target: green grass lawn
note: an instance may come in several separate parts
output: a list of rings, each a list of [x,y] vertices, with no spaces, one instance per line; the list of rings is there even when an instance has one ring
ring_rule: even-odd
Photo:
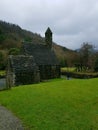
[[[56,80],[51,80],[51,81],[38,84],[31,85],[27,85],[19,87],[12,88],[11,90],[3,91],[0,92],[0,104],[8,108],[9,109],[17,116],[21,119],[28,130],[98,130],[98,79],[92,79],[84,80],[74,79],[70,80],[60,79],[54,79]]]

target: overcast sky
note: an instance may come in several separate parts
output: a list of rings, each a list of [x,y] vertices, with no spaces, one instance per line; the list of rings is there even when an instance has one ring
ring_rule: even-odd
[[[83,42],[88,42],[98,47],[98,0],[0,0],[0,19],[6,21],[6,22],[10,22],[18,25],[24,29],[26,29],[35,33],[35,32],[39,34],[44,37],[44,32],[46,31],[47,27],[50,27],[53,33],[53,41],[61,45],[71,49],[76,49],[80,47]]]

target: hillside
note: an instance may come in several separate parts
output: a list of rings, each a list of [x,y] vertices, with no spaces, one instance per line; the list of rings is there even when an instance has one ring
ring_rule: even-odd
[[[40,36],[42,35],[35,33],[31,32],[23,29],[17,25],[10,23],[8,23],[4,21],[0,21],[0,54],[2,51],[3,55],[7,55],[10,49],[13,48],[20,48],[21,46],[22,41],[26,41],[38,44],[45,44],[45,41],[43,37]],[[61,64],[65,64],[65,59],[66,59],[71,56],[75,54],[75,52],[66,48],[56,44],[57,43],[53,43],[54,52],[55,51],[57,56],[61,63]],[[6,56],[3,58],[4,59]]]
[[[44,43],[44,39],[38,34],[37,33],[33,33],[29,31],[23,29],[17,25],[1,21],[0,22],[0,49],[9,49],[13,47],[20,47],[21,43],[21,42],[25,40],[26,41],[37,43]]]

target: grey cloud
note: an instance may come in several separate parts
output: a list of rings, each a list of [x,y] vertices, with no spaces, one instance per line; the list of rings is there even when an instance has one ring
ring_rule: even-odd
[[[60,43],[59,44],[67,47],[73,49],[80,47],[81,44],[85,41],[91,42],[97,45],[98,37],[97,38],[98,30],[98,5],[98,1],[96,0],[54,0],[50,2],[49,0],[38,0],[34,1],[30,0],[23,0],[19,1],[15,0],[0,0],[0,19],[13,23],[20,25],[23,28],[32,31],[32,32],[41,33],[42,36],[44,36],[44,31],[49,25],[52,30],[54,35],[54,42]]]

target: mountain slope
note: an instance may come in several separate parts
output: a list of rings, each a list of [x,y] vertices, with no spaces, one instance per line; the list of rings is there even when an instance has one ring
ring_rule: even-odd
[[[14,47],[18,47],[20,46],[22,41],[24,40],[27,41],[31,41],[39,43],[43,43],[43,39],[40,35],[36,33],[32,33],[32,32],[21,29],[18,25],[13,24],[1,21],[0,22],[0,48],[5,48],[3,49],[7,48],[8,49]]]
[[[1,52],[2,50],[4,51],[5,49],[5,54],[7,50],[8,51],[12,48],[20,48],[21,46],[22,41],[26,41],[35,43],[40,44],[45,44],[45,42],[44,38],[39,35],[41,34],[34,33],[23,29],[17,25],[9,23],[2,21],[0,21],[0,48]],[[63,59],[63,62],[65,65],[64,61],[66,57],[67,59],[70,55],[68,54],[72,54],[72,56],[75,52],[66,48],[56,44],[57,43],[53,43],[54,52],[55,51],[57,56],[61,63]]]

